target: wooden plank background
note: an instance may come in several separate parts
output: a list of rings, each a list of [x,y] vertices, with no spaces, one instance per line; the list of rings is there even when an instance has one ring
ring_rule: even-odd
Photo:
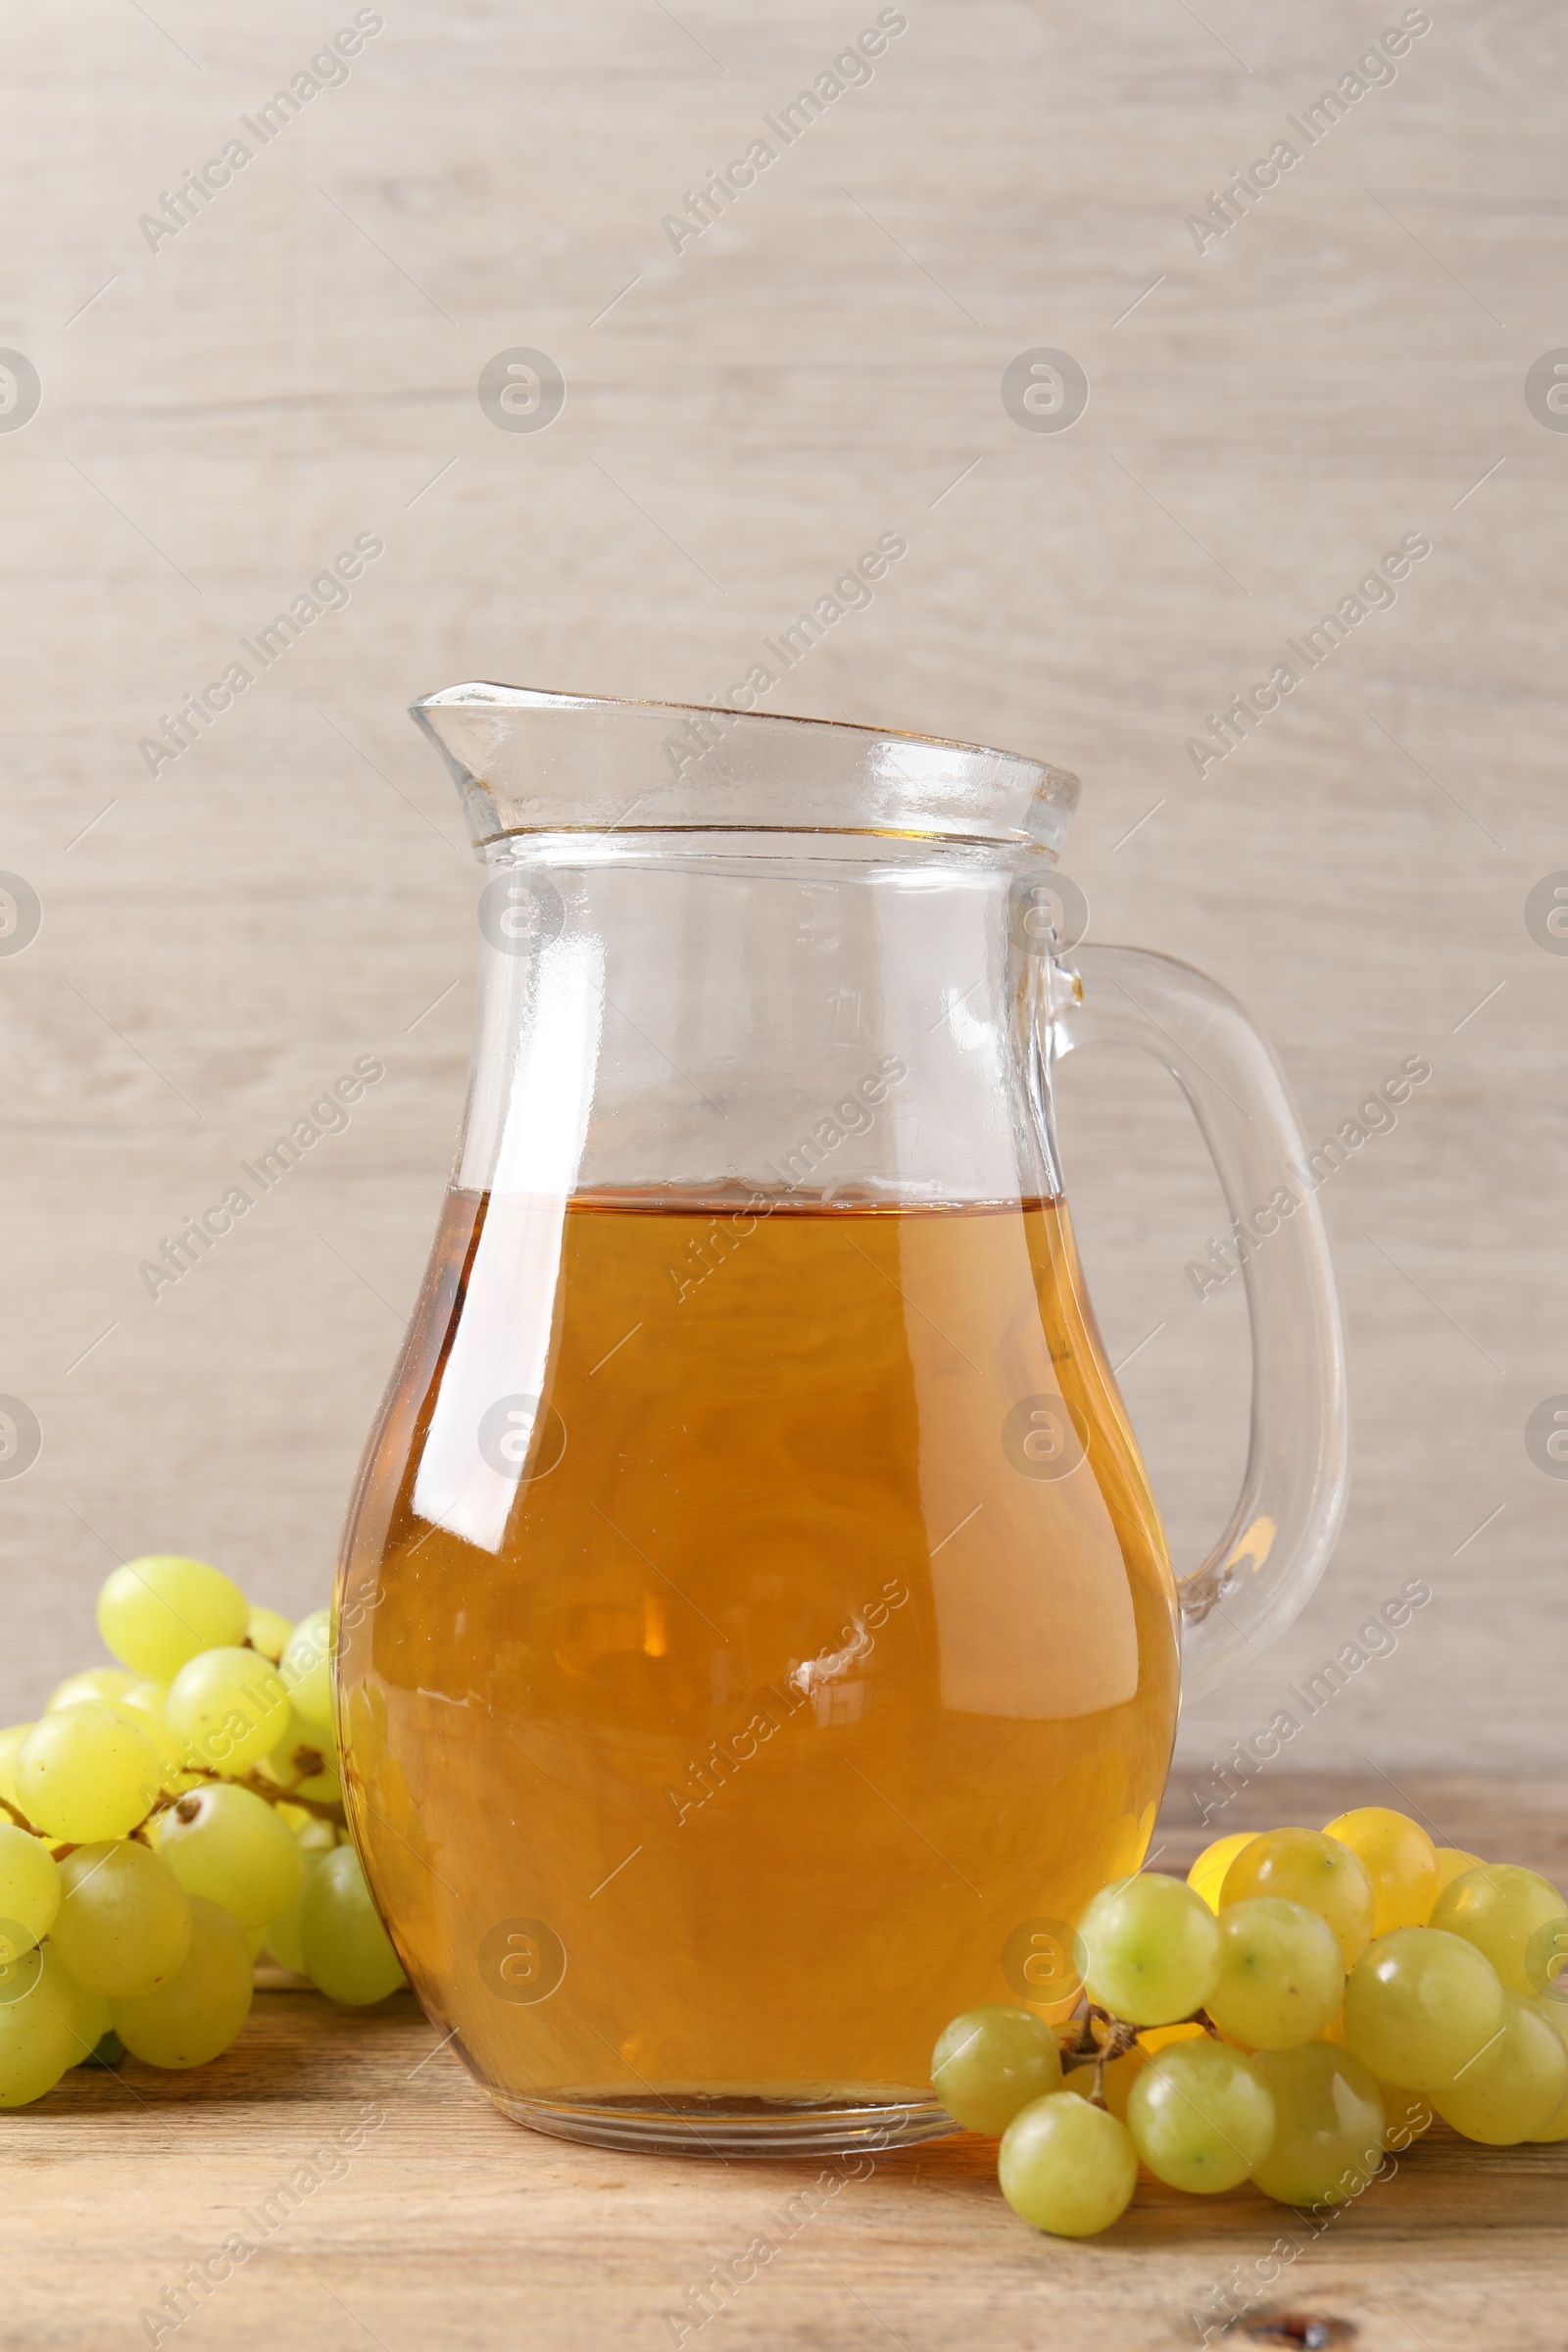
[[[1,1491],[0,1722],[85,1655],[93,1590],[115,1557],[164,1545],[203,1552],[290,1611],[325,1594],[344,1496],[432,1231],[466,1069],[474,880],[447,781],[401,712],[413,694],[468,676],[703,700],[880,530],[903,531],[909,557],[789,678],[777,706],[995,742],[1071,765],[1087,788],[1067,865],[1092,902],[1094,933],[1189,956],[1234,988],[1277,1040],[1315,1141],[1411,1054],[1434,1075],[1325,1190],[1350,1330],[1357,1477],[1340,1554],[1298,1628],[1186,1724],[1178,1793],[1412,1574],[1434,1599],[1297,1743],[1296,1763],[1391,1774],[1453,1761],[1526,1771],[1556,1762],[1568,1646],[1559,1595],[1568,1491],[1526,1456],[1526,1417],[1568,1384],[1563,1010],[1568,963],[1526,930],[1527,894],[1567,862],[1559,564],[1566,439],[1526,408],[1526,370],[1564,339],[1563,17],[1534,0],[1431,12],[1431,27],[1237,226],[1199,253],[1185,219],[1346,72],[1398,8],[1177,1],[909,0],[906,29],[713,227],[675,256],[660,221],[876,17],[875,7],[605,0],[590,9],[392,0],[360,53],[181,232],[151,251],[137,221],[352,19],[350,7],[5,3],[7,244],[0,338],[39,371],[38,414],[0,437],[8,705],[4,859],[42,901],[40,935],[0,964],[5,1257],[0,1387],[38,1415],[42,1458]],[[1236,1285],[1200,1305],[1182,1270],[1219,1225],[1196,1137],[1154,1075],[1068,1064],[1061,1091],[1071,1189],[1095,1292],[1182,1559],[1204,1546],[1227,1506],[1243,1445],[1247,1344]],[[156,1304],[136,1264],[363,1053],[386,1064],[352,1121]],[[1434,554],[1244,749],[1198,778],[1184,740],[1408,531]],[[192,750],[149,777],[137,745],[360,531],[386,553]],[[483,364],[516,345],[550,353],[569,389],[547,432],[499,432],[475,398]],[[1074,354],[1093,397],[1070,432],[1021,431],[999,397],[1007,363],[1039,345]]]

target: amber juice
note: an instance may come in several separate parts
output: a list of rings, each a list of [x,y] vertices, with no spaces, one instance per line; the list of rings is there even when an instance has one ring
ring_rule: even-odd
[[[1035,1921],[1073,1918],[1100,1884],[1141,1861],[1169,1760],[1178,1684],[1172,1579],[1144,1473],[1087,1304],[1060,1200],[917,1207],[635,1194],[554,1202],[454,1193],[351,1516],[341,1592],[340,1694],[351,1815],[377,1898],[416,1988],[480,2081],[525,2121],[572,2108],[696,2117],[928,2104],[932,2041],[956,2010],[1020,1994],[1017,1935]]]

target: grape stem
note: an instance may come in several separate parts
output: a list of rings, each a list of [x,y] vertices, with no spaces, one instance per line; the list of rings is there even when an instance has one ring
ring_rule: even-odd
[[[1075,2037],[1060,2049],[1062,2073],[1093,2065],[1096,2081],[1088,2103],[1104,2108],[1103,2074],[1106,2064],[1113,2062],[1135,2047],[1140,2030],[1098,2004],[1088,2002],[1081,2016],[1072,2021]],[[1217,2041],[1223,2038],[1207,2011],[1200,2008],[1181,2023],[1200,2025],[1205,2034]]]
[[[1105,2065],[1125,2054],[1136,2042],[1138,2028],[1118,2019],[1098,2004],[1089,2003],[1078,2026],[1077,2038],[1061,2052],[1063,2073],[1089,2065],[1095,2067],[1095,2081],[1089,2103],[1103,2109],[1106,2104],[1103,2094],[1103,2072]]]
[[[297,1784],[288,1786],[270,1781],[254,1772],[237,1775],[223,1775],[208,1768],[192,1766],[189,1770],[207,1784],[235,1786],[247,1789],[271,1805],[292,1804],[338,1829],[347,1829],[346,1815],[341,1802],[317,1799],[300,1793]],[[149,1821],[165,1811],[178,1806],[187,1791],[174,1793],[163,1791],[145,1819]]]

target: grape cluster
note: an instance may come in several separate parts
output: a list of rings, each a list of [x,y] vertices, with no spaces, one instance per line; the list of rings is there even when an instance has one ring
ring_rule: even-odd
[[[0,1731],[0,2108],[30,2104],[85,2060],[114,2065],[126,2050],[157,2068],[186,2069],[214,2059],[237,2036],[251,2006],[257,1954],[310,1979],[333,1998],[356,2006],[380,1999],[406,1981],[374,1909],[345,1827],[333,1714],[329,1613],[319,1609],[296,1625],[248,1599],[218,1568],[175,1554],[134,1559],[110,1575],[98,1598],[98,1630],[119,1665],[88,1668],[60,1685],[39,1721]]]
[[[1342,1814],[1321,1832],[1293,1828],[1222,1838],[1200,1856],[1186,1883],[1152,1873],[1116,1882],[1097,1895],[1079,1921],[1077,1957],[1086,1994],[1063,2038],[1034,2010],[999,2006],[971,2009],[947,2027],[933,2053],[933,2087],[956,2124],[1000,2136],[999,2180],[1009,2205],[1036,2228],[1064,2236],[1088,2236],[1112,2225],[1131,2202],[1140,2165],[1164,2184],[1204,2195],[1251,2181],[1268,2197],[1299,2208],[1341,2204],[1360,2194],[1392,2147],[1404,2147],[1439,2115],[1468,2139],[1494,2145],[1568,2140],[1568,1903],[1534,1872],[1435,1845],[1415,1821],[1382,1807]]]

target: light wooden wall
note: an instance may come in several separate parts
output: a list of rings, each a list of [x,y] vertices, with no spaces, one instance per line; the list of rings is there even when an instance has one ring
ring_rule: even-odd
[[[1431,10],[1431,31],[1233,228],[1200,254],[1185,218],[1362,55],[1398,7],[919,0],[874,69],[678,258],[660,220],[878,14],[874,1],[612,0],[575,8],[383,0],[384,29],[181,233],[150,252],[137,220],[353,17],[353,7],[79,0],[70,11],[8,5],[7,254],[0,337],[40,371],[38,415],[0,440],[7,610],[7,866],[42,900],[40,936],[1,963],[7,1275],[0,1382],[42,1421],[42,1459],[0,1492],[5,1569],[0,1722],[86,1655],[92,1592],[115,1557],[161,1545],[202,1552],[290,1610],[325,1594],[346,1488],[416,1286],[446,1172],[467,1057],[473,874],[447,781],[401,712],[413,694],[472,675],[636,696],[705,699],[881,530],[904,533],[909,556],[788,680],[774,706],[1001,743],[1077,769],[1087,790],[1067,864],[1093,903],[1093,933],[1188,956],[1232,986],[1278,1041],[1314,1140],[1410,1054],[1434,1075],[1326,1190],[1351,1340],[1356,1485],[1340,1554],[1294,1634],[1186,1725],[1183,1786],[1412,1575],[1434,1598],[1296,1746],[1297,1762],[1376,1766],[1546,1763],[1561,1752],[1567,1489],[1526,1457],[1526,1417],[1568,1384],[1563,957],[1529,935],[1527,894],[1567,862],[1559,595],[1567,438],[1526,408],[1526,370],[1564,341],[1563,18],[1533,0]],[[1124,1377],[1180,1556],[1196,1557],[1227,1506],[1242,1445],[1247,1348],[1236,1286],[1200,1306],[1182,1269],[1219,1227],[1197,1138],[1158,1078],[1067,1065],[1062,1106],[1074,1203],[1102,1321]],[[153,1303],[136,1264],[362,1054],[387,1076],[198,1269]],[[1184,741],[1407,532],[1434,553],[1246,746],[1199,779]],[[137,742],[362,531],[385,541],[353,592],[156,780]],[[516,345],[551,354],[569,390],[548,431],[498,431],[475,398],[483,364]],[[1042,345],[1079,360],[1093,397],[1069,432],[1020,430],[999,397],[1006,365]]]

